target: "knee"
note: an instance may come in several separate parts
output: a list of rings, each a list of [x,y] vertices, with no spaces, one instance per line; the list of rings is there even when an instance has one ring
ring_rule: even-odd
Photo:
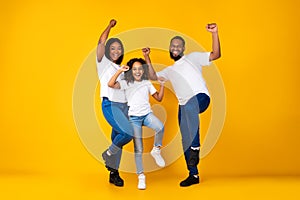
[[[124,137],[128,138],[130,141],[132,139],[134,135],[134,131],[131,125],[127,127],[122,129],[121,132],[122,135],[124,135]]]
[[[143,151],[143,148],[141,147],[136,147],[135,150],[134,150],[137,155],[142,155]]]
[[[164,130],[164,126],[162,124],[159,128],[159,132],[162,132],[163,134]]]
[[[164,125],[160,122],[159,122],[156,127],[155,130],[157,132],[164,132]]]
[[[125,134],[124,139],[125,141],[126,139],[126,143],[129,143],[133,138],[133,136],[131,135]]]

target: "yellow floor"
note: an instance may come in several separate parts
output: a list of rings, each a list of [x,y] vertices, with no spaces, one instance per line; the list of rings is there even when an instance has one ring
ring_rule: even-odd
[[[136,189],[137,182],[135,174],[121,173],[121,177],[125,179],[125,186],[121,188],[109,184],[107,180],[107,172],[103,170],[98,173],[90,174],[86,173],[78,174],[71,173],[66,175],[34,174],[0,175],[0,199],[71,199],[99,199],[118,199],[122,200],[127,199],[140,199],[147,200],[175,198],[176,199],[210,199],[267,199],[300,199],[300,177],[294,176],[260,176],[238,177],[205,177],[200,184],[185,188],[179,187],[178,183],[184,177],[180,175],[164,173],[149,173],[146,175],[147,179],[147,189],[143,191]]]

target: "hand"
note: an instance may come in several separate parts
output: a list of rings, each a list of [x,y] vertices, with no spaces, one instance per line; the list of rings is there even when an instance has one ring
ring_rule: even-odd
[[[157,79],[160,84],[163,85],[164,85],[164,84],[166,81],[166,79],[162,77],[158,77]]]
[[[114,27],[116,25],[117,21],[114,19],[112,19],[109,24],[110,27]]]
[[[207,24],[206,26],[206,30],[212,33],[217,33],[218,32],[218,28],[216,23],[210,23],[212,24]]]
[[[143,55],[145,56],[149,56],[150,52],[150,48],[148,47],[146,47],[142,49]]]
[[[123,65],[118,69],[123,72],[124,72],[129,70],[129,66],[125,65]]]

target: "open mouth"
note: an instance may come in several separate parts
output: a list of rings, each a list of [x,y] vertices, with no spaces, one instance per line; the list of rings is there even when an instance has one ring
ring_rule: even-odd
[[[173,56],[175,56],[175,57],[179,55],[179,51],[172,51]]]
[[[134,74],[135,79],[141,79],[142,74]]]
[[[112,56],[115,58],[117,58],[121,55],[117,54],[114,54]]]

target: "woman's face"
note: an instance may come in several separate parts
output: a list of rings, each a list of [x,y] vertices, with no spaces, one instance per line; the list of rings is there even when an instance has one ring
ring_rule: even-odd
[[[109,48],[109,55],[111,59],[113,62],[118,60],[118,59],[122,54],[122,48],[120,43],[116,42],[115,42],[111,44]]]
[[[134,64],[133,62],[132,70],[132,74],[133,76],[135,81],[142,81],[142,77],[144,73],[144,70],[142,64],[139,62],[135,62]]]

